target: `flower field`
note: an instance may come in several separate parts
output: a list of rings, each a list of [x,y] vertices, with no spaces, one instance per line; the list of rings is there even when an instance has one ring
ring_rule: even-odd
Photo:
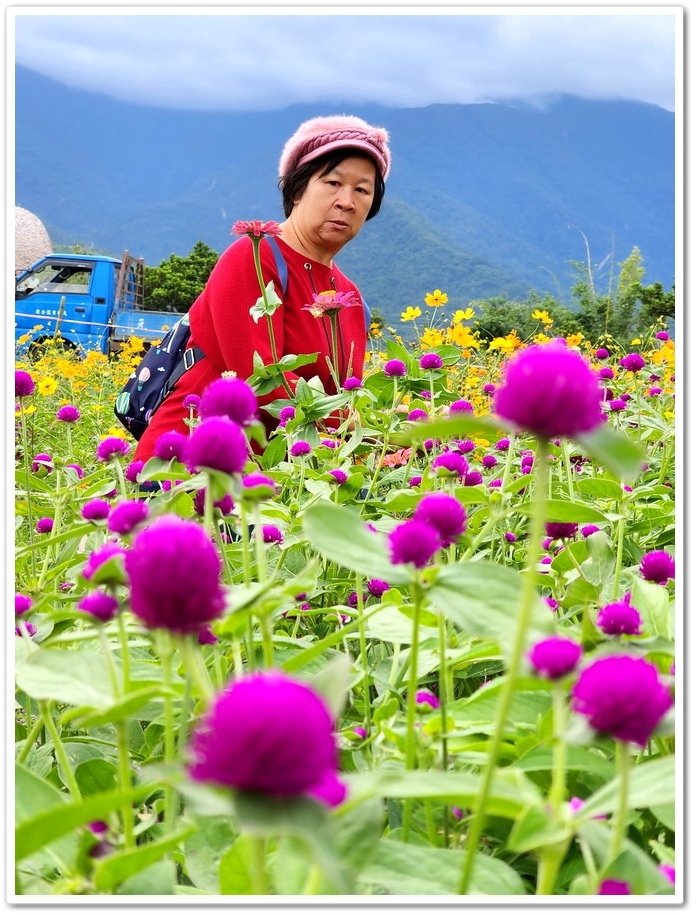
[[[256,417],[258,382],[225,377],[185,404],[190,435],[166,434],[145,466],[132,460],[134,444],[112,414],[115,398],[141,356],[137,339],[113,358],[48,349],[30,359],[18,350],[15,375],[15,698],[16,900],[62,895],[185,897],[373,897],[502,898],[634,895],[679,903],[683,878],[678,745],[681,626],[675,571],[675,344],[663,327],[625,349],[612,340],[557,339],[543,313],[537,338],[480,340],[466,311],[445,317],[447,296],[437,290],[401,317],[415,343],[374,329],[364,377],[343,379],[336,395],[306,381],[271,408],[281,422],[267,441]],[[342,303],[314,304],[321,316]]]

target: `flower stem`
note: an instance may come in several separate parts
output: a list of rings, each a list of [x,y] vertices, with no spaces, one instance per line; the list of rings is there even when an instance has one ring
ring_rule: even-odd
[[[548,441],[538,438],[534,464],[535,484],[535,498],[531,520],[526,569],[523,575],[523,584],[517,621],[517,626],[506,677],[501,689],[494,731],[491,740],[476,807],[467,839],[462,872],[458,892],[461,896],[467,893],[479,841],[486,817],[486,809],[509,710],[516,687],[516,682],[522,660],[529,623],[536,595],[536,568],[539,560],[544,529],[546,497],[549,473],[548,460]]]
[[[607,865],[617,858],[620,852],[623,841],[627,823],[630,770],[631,761],[628,744],[623,741],[616,741],[616,765],[618,780],[618,804],[615,811],[613,822],[613,832],[607,860]]]
[[[169,632],[161,631],[158,633],[159,653],[161,661],[164,713],[164,757],[165,765],[172,765],[175,759],[175,721],[172,694],[172,673],[173,647]],[[172,785],[166,785],[165,792],[164,821],[167,832],[171,833],[174,829],[174,817],[175,793]]]
[[[29,542],[31,549],[30,553],[32,570],[32,575],[36,576],[36,562],[34,548],[34,526],[31,499],[30,470],[28,447],[28,441],[26,425],[26,416],[24,408],[24,399],[20,397],[20,424],[22,440],[23,460],[25,474],[27,506],[27,514],[29,529]]]
[[[367,653],[367,644],[364,620],[364,606],[362,588],[362,578],[360,574],[356,572],[355,576],[356,584],[357,606],[359,629],[359,635],[360,655],[363,672],[364,716],[363,726],[369,734],[371,730],[370,715],[370,680]]]
[[[259,896],[267,896],[269,892],[268,883],[268,879],[265,866],[265,842],[263,837],[257,836],[249,836],[250,854],[250,870],[253,894]]]
[[[416,747],[416,696],[418,684],[418,659],[420,615],[422,600],[422,591],[418,582],[414,581],[411,589],[413,600],[413,614],[412,639],[407,694],[407,722],[405,756],[405,765],[407,770],[415,769]],[[404,808],[404,820],[403,824],[404,840],[407,842],[410,828],[412,799],[407,799]]]
[[[47,700],[39,700],[38,702],[41,718],[51,739],[56,757],[63,771],[63,778],[73,800],[79,802],[82,798],[80,790],[71,768],[70,763],[59,733],[51,715],[51,702]]]

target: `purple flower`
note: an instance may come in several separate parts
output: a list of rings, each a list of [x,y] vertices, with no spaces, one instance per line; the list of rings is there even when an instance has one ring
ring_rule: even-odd
[[[488,485],[490,489],[491,488],[501,488],[502,486],[502,482],[503,482],[501,478],[497,478],[497,479],[490,481]]]
[[[468,439],[466,440],[461,440],[457,441],[456,446],[459,451],[464,454],[470,453],[470,452],[475,450],[476,444],[472,440]]]
[[[108,833],[109,827],[107,823],[101,820],[94,821],[88,822],[87,827],[91,832],[98,836],[103,836]]]
[[[405,363],[397,359],[393,359],[386,362],[384,366],[384,373],[390,377],[401,377],[406,375],[406,367]]]
[[[600,348],[595,351],[595,358],[599,360],[604,360],[610,357],[610,352],[605,348]]]
[[[598,373],[598,377],[603,380],[609,380],[614,378],[615,376],[614,370],[609,366],[606,366],[599,369]]]
[[[665,331],[660,331],[655,334],[656,339],[661,341],[665,341],[670,339],[669,333]]]
[[[248,442],[243,430],[238,424],[225,417],[210,417],[195,428],[188,440],[184,455],[184,461],[190,471],[194,472],[203,469],[217,470],[230,475],[243,472],[248,456]]]
[[[20,621],[15,628],[15,635],[20,637],[24,636],[33,637],[37,631],[36,627],[32,622],[21,620]]]
[[[303,440],[299,440],[291,445],[289,452],[292,457],[299,457],[311,454],[312,450],[311,444]]]
[[[636,635],[640,633],[642,622],[639,612],[629,604],[627,595],[623,601],[610,603],[600,609],[597,616],[597,627],[607,635],[617,635],[621,634]]]
[[[578,523],[561,523],[547,522],[545,525],[546,534],[553,540],[570,538],[574,536],[579,528]]]
[[[15,398],[29,397],[35,392],[35,384],[32,377],[28,372],[21,370],[15,370]]]
[[[561,679],[575,669],[582,655],[582,646],[571,639],[557,636],[553,636],[535,643],[529,654],[529,660],[532,666],[540,676],[553,680]]]
[[[100,547],[95,550],[91,553],[82,570],[82,574],[85,579],[90,580],[100,567],[105,563],[115,557],[125,558],[127,550],[113,541],[107,541]],[[120,582],[120,576],[115,581]]]
[[[512,532],[508,531],[504,533],[504,537],[506,541],[510,543],[515,543],[517,540],[517,536]]]
[[[407,563],[412,563],[418,568],[423,568],[440,548],[441,542],[439,532],[429,524],[412,519],[398,525],[388,534],[388,542],[391,562],[396,565]]]
[[[601,657],[582,672],[572,690],[572,707],[574,711],[586,717],[590,725],[596,732],[609,735],[615,739],[644,746],[662,718],[672,705],[672,697],[668,688],[660,682],[657,669],[643,658],[626,655]]]
[[[667,863],[663,863],[657,868],[670,883],[675,884],[675,880],[676,876],[675,871],[675,867]]]
[[[646,366],[645,360],[641,354],[635,353],[627,354],[627,355],[619,360],[619,365],[631,372],[637,372]]]
[[[96,591],[87,595],[80,600],[77,605],[79,609],[92,616],[102,623],[106,623],[115,617],[118,611],[119,604],[116,598],[101,591]]]
[[[646,580],[662,585],[666,585],[669,579],[674,579],[675,575],[675,560],[670,554],[664,551],[657,550],[646,553],[642,558],[639,569],[640,575]]]
[[[422,476],[417,475],[410,478],[409,483],[409,487],[413,488],[419,486],[422,481]]]
[[[111,510],[111,506],[106,500],[95,498],[87,502],[82,506],[81,513],[82,517],[86,520],[93,521],[100,521],[107,518]]]
[[[210,645],[218,642],[218,637],[213,632],[209,624],[204,624],[199,631],[198,636],[198,643],[201,645]]]
[[[443,547],[448,546],[456,542],[466,529],[467,517],[465,509],[459,501],[454,497],[442,492],[428,493],[420,500],[412,516],[415,521],[424,522],[434,528],[439,533]]]
[[[663,393],[663,389],[658,386],[654,386],[649,389],[648,394],[649,397],[655,397]]]
[[[241,378],[231,377],[222,377],[212,382],[204,391],[200,403],[200,416],[205,419],[215,416],[225,416],[241,426],[247,425],[255,418],[258,408],[258,401],[255,393],[249,384]]]
[[[262,534],[264,543],[273,543],[282,544],[283,540],[283,535],[279,528],[273,525],[264,525],[262,528]]]
[[[374,578],[376,579],[369,579],[366,584],[369,593],[374,597],[381,598],[384,593],[389,590],[390,584],[386,581]]]
[[[45,472],[44,476],[53,470],[53,459],[46,453],[39,453],[32,459],[31,468],[32,472],[44,471]]]
[[[496,390],[497,390],[495,385],[491,383],[487,383],[483,386],[482,391],[486,394],[491,395],[495,394]]]
[[[420,357],[420,368],[426,370],[440,369],[443,365],[442,357],[435,353],[427,353]]]
[[[183,399],[182,405],[184,409],[198,411],[200,407],[201,401],[201,397],[196,394],[187,394]]]
[[[322,439],[320,442],[320,447],[328,448],[332,450],[338,448],[340,444],[338,441],[331,439]]]
[[[600,387],[595,373],[579,353],[555,341],[545,345],[532,345],[509,360],[504,368],[504,382],[495,394],[494,411],[500,416],[527,431],[544,438],[569,437],[595,429],[603,422]]]
[[[481,462],[484,468],[488,469],[492,469],[498,465],[498,460],[495,456],[491,455],[484,455]]]
[[[219,784],[238,791],[257,792],[280,798],[313,793],[314,789],[325,785],[327,776],[335,776],[338,765],[338,756],[331,713],[323,699],[308,686],[277,671],[263,671],[239,678],[217,695],[192,737],[189,773],[194,780]]]
[[[234,509],[234,502],[232,498],[228,493],[213,503],[214,508],[219,509],[223,516],[230,515]],[[206,488],[202,488],[196,492],[193,501],[194,509],[198,515],[202,517],[205,512],[205,508]]]
[[[418,408],[413,408],[407,415],[406,419],[410,421],[417,421],[427,419],[428,416],[427,412],[422,409]]]
[[[455,413],[473,413],[473,405],[468,401],[463,399],[459,399],[450,404],[449,410],[450,414]]]
[[[444,452],[434,458],[431,463],[432,469],[436,471],[436,476],[441,476],[462,477],[468,472],[468,462],[459,454],[455,452]]]
[[[280,488],[276,481],[269,477],[259,472],[252,472],[242,478],[242,485],[245,497],[253,496],[256,499],[269,499],[276,495]]]
[[[452,814],[456,820],[462,820],[464,816],[464,812],[461,808],[454,806],[451,809]]]
[[[133,483],[138,483],[138,475],[144,466],[145,462],[141,460],[135,460],[126,467],[124,473],[125,479]]]
[[[31,597],[19,593],[15,593],[15,613],[16,617],[20,617],[29,611],[33,605],[33,601]]]
[[[626,403],[622,399],[618,398],[610,401],[609,406],[610,410],[614,412],[619,412],[626,409]]]
[[[625,402],[627,402],[631,400],[631,396],[629,393],[625,392],[620,395],[620,399],[624,401]]]
[[[558,602],[554,598],[550,596],[546,596],[544,599],[547,604],[552,611],[556,611],[558,608]]]
[[[463,482],[465,486],[473,486],[480,485],[483,481],[483,477],[480,471],[475,470],[467,472],[464,477]]]
[[[362,387],[362,381],[355,376],[351,376],[344,381],[343,388],[347,391],[351,391]]]
[[[168,460],[175,459],[182,462],[188,440],[188,436],[183,433],[173,431],[161,433],[155,443],[153,453],[155,457],[168,461]]]
[[[415,698],[416,705],[424,708],[437,709],[440,707],[441,703],[437,696],[428,690],[421,690],[416,693]]]
[[[76,422],[80,417],[80,411],[72,405],[63,405],[58,410],[55,417],[60,421],[71,423]]]
[[[77,475],[78,479],[84,478],[84,471],[80,465],[74,463],[70,463],[65,465],[66,468],[72,468]]]
[[[106,462],[113,458],[127,455],[131,449],[131,445],[119,436],[110,436],[102,440],[97,446],[96,455],[97,461]]]
[[[509,449],[510,445],[510,439],[506,437],[501,439],[496,442],[494,447],[498,450],[505,451]]]
[[[117,535],[127,535],[136,527],[144,522],[147,518],[149,514],[148,504],[140,500],[124,500],[113,507],[108,515],[107,526],[108,530]]]
[[[37,533],[42,534],[50,533],[53,529],[54,525],[54,519],[50,517],[43,517],[37,520],[36,529]]]
[[[359,738],[364,740],[368,736],[368,732],[364,727],[357,726],[352,729],[352,732]]]
[[[586,538],[601,530],[597,525],[589,524],[584,526],[580,529],[582,536]]]
[[[597,892],[598,895],[630,895],[630,885],[626,882],[609,878],[602,881]]]
[[[290,420],[294,419],[296,412],[294,406],[286,406],[281,409],[279,413],[279,421],[281,426],[283,426]]]
[[[348,478],[348,476],[343,470],[339,469],[333,469],[327,473],[335,480],[338,485],[340,485],[346,482]]]
[[[173,515],[163,515],[137,534],[125,558],[125,566],[130,582],[130,597],[131,609],[144,625],[150,628],[162,628],[178,633],[197,633],[202,625],[220,616],[225,609],[226,595],[221,580],[221,560],[211,540],[199,524]]]

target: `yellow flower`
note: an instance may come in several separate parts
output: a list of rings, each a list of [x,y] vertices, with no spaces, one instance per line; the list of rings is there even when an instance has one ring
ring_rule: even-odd
[[[36,405],[31,405],[24,407],[23,412],[21,408],[15,411],[15,415],[25,414],[26,415],[30,414],[36,411]]]
[[[474,335],[468,326],[456,325],[449,332],[448,337],[453,344],[462,348],[470,348],[479,349],[480,345],[479,341]]]
[[[102,437],[103,438],[112,437],[116,436],[125,439],[129,438],[124,428],[115,426],[110,428],[107,432],[106,436]]]
[[[484,448],[490,446],[490,441],[484,438],[477,437],[473,437],[472,442],[478,447]]]
[[[578,347],[584,339],[584,335],[580,332],[571,334],[566,335],[566,342],[569,347]]]
[[[48,396],[54,393],[58,387],[58,382],[54,379],[49,377],[39,381],[37,385],[37,389],[40,394]]]
[[[448,295],[437,289],[431,293],[427,293],[424,298],[424,301],[427,306],[434,307],[440,307],[447,303],[448,299]]]
[[[420,345],[421,343],[421,348],[427,348],[442,345],[444,341],[444,335],[441,331],[431,328],[425,330],[421,336]]]
[[[553,319],[549,315],[547,311],[545,310],[536,309],[532,314],[532,318],[536,320],[540,321],[544,324],[549,326],[553,324]]]
[[[640,345],[642,344],[641,338],[634,338],[630,343],[631,346]]]
[[[414,307],[408,306],[405,311],[401,313],[401,320],[404,322],[414,320],[421,316],[422,313],[420,307]]]
[[[30,332],[19,337],[17,342],[20,346],[28,342],[32,337],[32,333]]]
[[[533,343],[537,344],[541,344],[549,342],[552,338],[548,337],[545,333],[538,333],[533,339]]]
[[[473,318],[475,313],[473,309],[469,307],[465,310],[456,310],[453,316],[452,320],[454,324],[464,321],[469,320]]]

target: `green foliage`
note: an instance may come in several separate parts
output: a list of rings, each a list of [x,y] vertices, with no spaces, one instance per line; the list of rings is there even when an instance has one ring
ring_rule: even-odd
[[[174,312],[187,312],[204,287],[218,259],[218,254],[202,241],[197,241],[188,257],[183,257],[173,254],[166,260],[161,262],[158,267],[145,267],[144,276],[144,304],[146,309]]]

